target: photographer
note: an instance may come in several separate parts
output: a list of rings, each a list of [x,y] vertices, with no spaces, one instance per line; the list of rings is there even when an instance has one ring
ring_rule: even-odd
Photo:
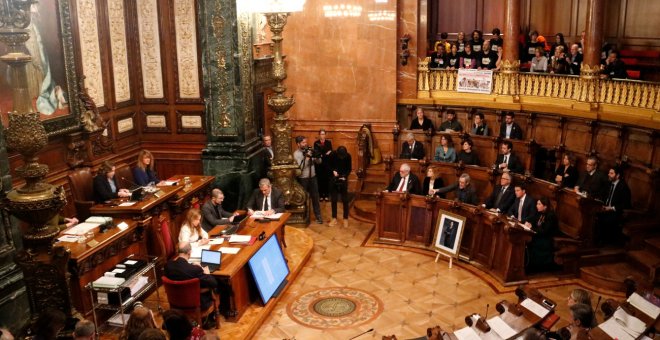
[[[323,224],[320,208],[318,186],[314,164],[321,164],[321,155],[315,154],[312,148],[308,146],[306,137],[302,136],[297,136],[295,139],[299,149],[294,152],[293,156],[295,161],[299,166],[301,170],[301,174],[298,178],[300,183],[311,198],[314,212],[317,224]]]
[[[330,189],[332,215],[332,219],[329,225],[333,226],[337,225],[337,206],[338,194],[341,195],[343,206],[343,226],[348,228],[349,200],[347,190],[348,184],[347,180],[352,168],[351,155],[349,154],[344,146],[340,146],[334,154],[332,154],[330,167],[332,174]]]

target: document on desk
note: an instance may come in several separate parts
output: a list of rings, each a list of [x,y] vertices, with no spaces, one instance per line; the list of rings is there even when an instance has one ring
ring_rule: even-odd
[[[220,247],[219,251],[224,254],[237,254],[240,250],[242,248],[234,247]]]
[[[76,225],[64,231],[64,234],[71,235],[82,235],[86,233],[99,226],[101,224],[97,223],[90,223],[84,222]]]
[[[251,235],[244,235],[232,234],[229,239],[229,243],[234,243],[245,244],[249,243],[251,239]]]
[[[137,203],[136,201],[126,201],[128,202],[124,202],[118,205],[118,206],[122,207],[126,207],[131,206]]]
[[[625,332],[636,338],[643,333],[646,329],[646,324],[636,317],[628,314],[626,311],[619,307],[615,312],[612,318],[616,319],[617,323],[622,327]]]
[[[223,237],[219,237],[217,238],[213,238],[209,239],[209,245],[216,245],[223,244],[225,239]]]
[[[498,316],[496,316],[486,321],[494,332],[496,332],[501,338],[506,339],[512,338],[516,335],[516,331],[510,327],[507,323]]]
[[[653,304],[637,293],[633,293],[628,299],[627,301],[636,308],[653,319],[656,319],[660,313],[660,307]]]
[[[78,238],[77,236],[73,235],[64,235],[60,237],[59,236],[58,241],[63,242],[70,242],[72,243],[77,242]]]
[[[541,318],[544,318],[550,311],[546,308],[534,301],[534,300],[528,298],[524,300],[519,304],[536,315]]]
[[[190,257],[193,258],[197,259],[201,258],[201,254],[203,249],[207,249],[206,250],[210,249],[210,244],[199,246],[193,243],[192,245],[191,243],[192,248],[192,252]]]
[[[458,340],[480,340],[479,336],[473,329],[469,327],[465,327],[454,332],[454,334]]]
[[[613,339],[624,340],[633,340],[636,338],[629,334],[624,331],[622,326],[613,317],[597,326],[600,328],[608,335]]]

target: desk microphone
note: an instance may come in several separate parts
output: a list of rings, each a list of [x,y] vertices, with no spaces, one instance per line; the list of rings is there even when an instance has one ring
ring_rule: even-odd
[[[134,189],[130,190],[131,192],[137,189],[142,187],[142,186],[128,179],[124,176],[122,176],[121,179],[125,184],[127,183]]]
[[[487,319],[489,307],[489,304],[487,304],[485,315],[484,319]]]
[[[374,328],[372,328],[355,336],[348,339],[350,340],[354,339],[363,335],[371,332],[374,331]]]

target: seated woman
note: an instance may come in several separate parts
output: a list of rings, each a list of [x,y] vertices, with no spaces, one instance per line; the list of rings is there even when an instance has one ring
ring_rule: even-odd
[[[456,44],[452,44],[450,47],[450,52],[446,55],[447,65],[447,69],[452,70],[459,68],[459,64],[461,55],[462,54],[458,52],[458,48]]]
[[[201,214],[199,209],[191,208],[186,215],[186,218],[181,227],[178,238],[178,242],[186,242],[191,243],[198,242],[198,245],[204,245],[209,242],[208,238],[208,234],[201,226]]]
[[[136,303],[122,332],[119,337],[120,340],[137,340],[142,332],[147,329],[157,329],[157,324],[154,318],[153,313],[150,309],[144,306],[140,303]]]
[[[424,130],[430,130],[428,129],[434,130],[433,122],[429,119],[425,117],[423,109],[419,106],[416,110],[416,118],[411,122],[410,129],[411,130],[419,129]]]
[[[424,180],[422,190],[422,194],[430,196],[436,195],[440,196],[444,198],[444,194],[437,193],[437,190],[444,186],[442,178],[437,175],[439,175],[434,167],[429,167],[427,171],[427,176]]]
[[[565,154],[562,160],[562,164],[558,166],[555,172],[555,177],[554,181],[563,188],[564,187],[572,188],[576,185],[578,178],[578,172],[575,166],[575,157],[571,154]]]
[[[115,179],[115,167],[113,163],[105,160],[100,167],[97,175],[93,181],[93,187],[94,201],[97,203],[102,203],[117,198],[130,197],[131,195],[129,190],[123,188],[119,188]]]
[[[531,59],[531,63],[530,72],[534,73],[535,72],[547,72],[548,64],[548,60],[544,53],[542,48],[540,47],[536,47],[535,52],[535,56]]]
[[[466,44],[465,49],[460,57],[459,68],[476,69],[478,65],[477,64],[477,55],[476,53],[472,51],[472,47],[470,44]]]
[[[456,161],[460,163],[461,162],[465,165],[479,165],[479,159],[476,153],[472,152],[472,148],[474,144],[471,139],[466,139],[462,141],[462,151],[458,153]]]
[[[150,183],[161,185],[162,183],[158,178],[154,169],[154,160],[153,156],[151,152],[147,150],[142,150],[138,155],[136,167],[134,167],[132,171],[134,179],[136,184],[143,186],[147,185]]]
[[[527,251],[528,259],[526,268],[528,272],[533,272],[548,269],[553,269],[556,265],[554,261],[554,247],[553,236],[557,235],[558,227],[558,220],[556,215],[552,210],[549,201],[547,197],[542,197],[537,201],[536,206],[537,213],[524,225],[530,228],[535,232],[531,240],[527,245]]]
[[[436,161],[451,163],[454,163],[456,159],[456,155],[451,137],[449,135],[443,134],[441,138],[440,146],[436,147],[434,159]]]

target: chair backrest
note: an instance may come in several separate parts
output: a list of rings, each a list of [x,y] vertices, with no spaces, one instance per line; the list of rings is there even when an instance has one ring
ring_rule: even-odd
[[[165,255],[165,259],[170,259],[174,254],[174,242],[172,238],[170,229],[168,219],[164,219],[161,223],[161,238],[163,242],[164,249]]]
[[[136,186],[131,167],[127,164],[123,163],[125,164],[120,164],[116,166],[115,176],[117,184],[120,188],[131,189]]]
[[[201,303],[200,300],[200,282],[198,278],[188,279],[190,280],[177,281],[171,280],[164,276],[162,276],[162,281],[171,308],[185,310],[192,310],[200,308]]]
[[[74,171],[68,174],[68,178],[70,183],[71,190],[74,200],[81,201],[93,201],[93,177],[90,168],[86,167]]]

